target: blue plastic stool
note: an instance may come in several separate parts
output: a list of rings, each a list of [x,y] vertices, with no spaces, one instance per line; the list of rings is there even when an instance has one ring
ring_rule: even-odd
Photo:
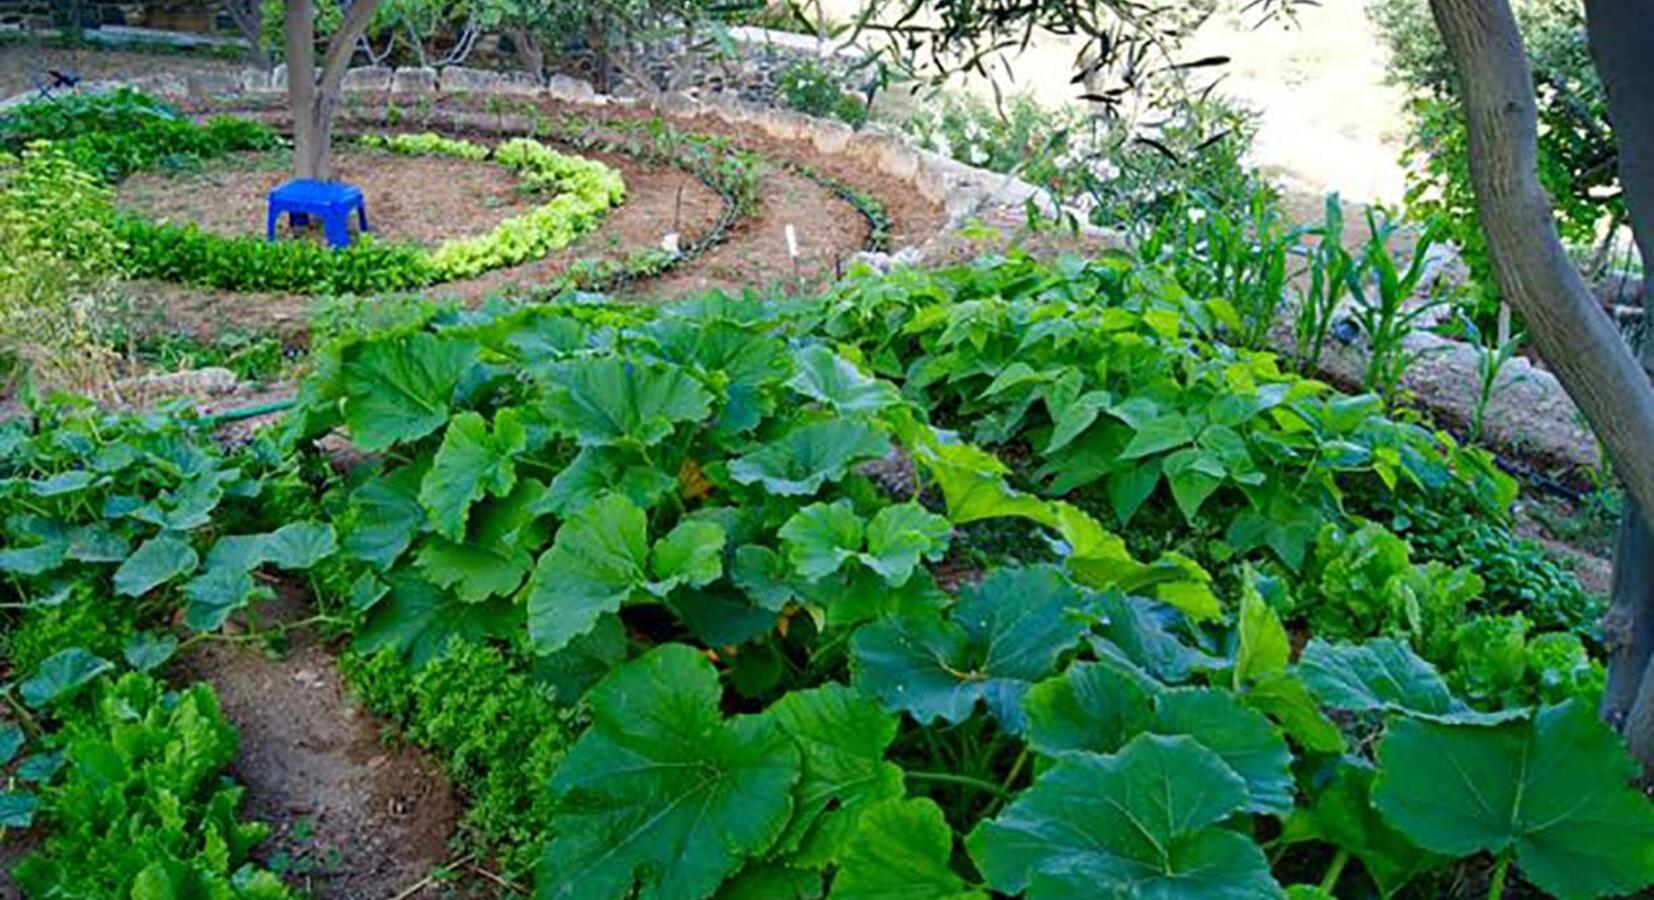
[[[311,214],[322,218],[328,244],[334,248],[344,248],[350,243],[349,218],[352,211],[357,213],[361,232],[369,231],[364,198],[360,188],[349,184],[308,179],[297,179],[278,186],[270,192],[267,226],[267,239],[274,242],[279,218],[284,213],[288,214],[292,226],[296,229],[305,227]]]

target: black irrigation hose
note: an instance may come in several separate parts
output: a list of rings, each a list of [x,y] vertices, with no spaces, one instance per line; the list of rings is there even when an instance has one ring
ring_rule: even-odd
[[[785,168],[826,188],[842,199],[860,214],[867,223],[869,230],[864,249],[870,252],[887,252],[890,246],[890,220],[884,206],[874,197],[832,176],[800,163],[784,163]]]

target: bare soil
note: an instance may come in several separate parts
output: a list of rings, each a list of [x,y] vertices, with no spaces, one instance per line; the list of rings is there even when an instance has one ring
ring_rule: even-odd
[[[543,258],[519,266],[491,271],[472,279],[436,286],[430,293],[473,300],[517,287],[531,288],[554,280],[578,260],[620,260],[632,252],[661,246],[668,232],[678,232],[681,247],[699,241],[712,231],[728,205],[717,192],[697,178],[677,168],[645,164],[625,155],[581,151],[579,155],[606,163],[621,173],[627,188],[626,202],[609,212],[599,226],[570,245]]]
[[[662,301],[715,289],[738,293],[745,289],[797,289],[802,286],[818,286],[840,275],[853,255],[866,247],[869,224],[850,204],[824,185],[787,170],[774,167],[763,176],[761,203],[755,216],[738,222],[727,240],[687,266],[671,271],[636,290],[640,299]],[[789,226],[793,229],[798,255],[792,257],[786,235]]]
[[[365,198],[370,228],[379,240],[434,246],[447,239],[487,232],[506,218],[526,212],[547,198],[518,191],[519,181],[509,170],[493,163],[440,156],[411,156],[347,150],[334,155],[335,178],[361,187]],[[228,237],[266,234],[267,194],[291,177],[285,152],[237,153],[198,170],[175,172],[144,172],[126,180],[117,191],[117,205],[152,219],[199,225],[203,230]],[[288,233],[284,220],[279,234]]]
[[[255,645],[212,642],[192,646],[173,666],[171,674],[181,681],[205,681],[216,689],[226,716],[240,730],[241,754],[229,773],[248,788],[243,816],[271,823],[275,833],[255,853],[266,864],[278,856],[295,862],[306,873],[289,877],[294,885],[323,900],[386,900],[420,884],[447,856],[447,845],[461,811],[458,799],[435,765],[412,749],[388,749],[381,744],[379,724],[354,701],[340,677],[332,651],[302,628],[293,633],[288,651],[276,658]],[[299,592],[283,587],[281,600],[260,610],[276,621],[295,619],[305,611]],[[405,897],[437,897],[437,888],[426,886]]]

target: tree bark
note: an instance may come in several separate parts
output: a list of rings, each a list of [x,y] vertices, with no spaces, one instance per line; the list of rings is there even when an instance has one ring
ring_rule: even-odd
[[[1654,44],[1654,9],[1644,0],[1586,0],[1587,30],[1594,63],[1606,89],[1623,195],[1633,235],[1645,267],[1643,305],[1646,312],[1654,280],[1654,188],[1654,68],[1649,67],[1647,53]],[[1654,631],[1654,542],[1644,510],[1653,509],[1628,498],[1616,552],[1612,603],[1603,625],[1609,647],[1609,682],[1602,707],[1605,718],[1623,728],[1629,748],[1647,767],[1654,768]],[[1645,313],[1638,355],[1645,372],[1654,370],[1654,341],[1650,337]]]
[[[1558,236],[1549,201],[1539,183],[1537,165],[1537,118],[1532,71],[1508,0],[1431,0],[1432,12],[1463,83],[1472,180],[1495,274],[1501,291],[1524,316],[1539,351],[1604,443],[1611,463],[1627,489],[1633,508],[1654,509],[1654,422],[1654,388],[1568,256]],[[1637,635],[1648,626],[1647,610],[1632,612],[1619,603],[1620,612],[1603,623],[1619,665],[1618,692],[1634,696],[1619,724],[1633,731],[1647,663],[1637,666]],[[1620,541],[1621,562],[1647,556],[1650,541],[1638,515]],[[1616,572],[1616,598],[1647,594],[1634,564]],[[1644,766],[1654,770],[1654,747],[1639,736],[1629,742]]]
[[[538,40],[528,28],[515,28],[509,32],[518,57],[523,68],[532,75],[536,82],[542,84],[546,82],[545,62],[546,54]]]
[[[331,140],[333,120],[342,91],[342,82],[358,43],[371,21],[381,0],[357,0],[349,5],[339,28],[330,38],[320,72],[315,64],[314,0],[285,0],[284,30],[287,52],[289,104],[294,133],[294,177],[327,180],[331,175]]]
[[[237,28],[248,42],[251,61],[259,68],[267,71],[272,68],[271,56],[263,45],[262,34],[262,14],[260,0],[224,0],[224,7],[236,24]]]

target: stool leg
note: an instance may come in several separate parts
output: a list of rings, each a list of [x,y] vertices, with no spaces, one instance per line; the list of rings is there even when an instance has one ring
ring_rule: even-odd
[[[365,201],[357,206],[357,210],[359,222],[359,230],[362,232],[370,232],[365,205]]]
[[[330,246],[337,249],[346,247],[350,243],[348,224],[348,213],[324,216],[324,224],[327,240]]]
[[[273,242],[276,237],[276,230],[280,214],[278,210],[272,206],[268,212],[267,221],[267,240]]]

